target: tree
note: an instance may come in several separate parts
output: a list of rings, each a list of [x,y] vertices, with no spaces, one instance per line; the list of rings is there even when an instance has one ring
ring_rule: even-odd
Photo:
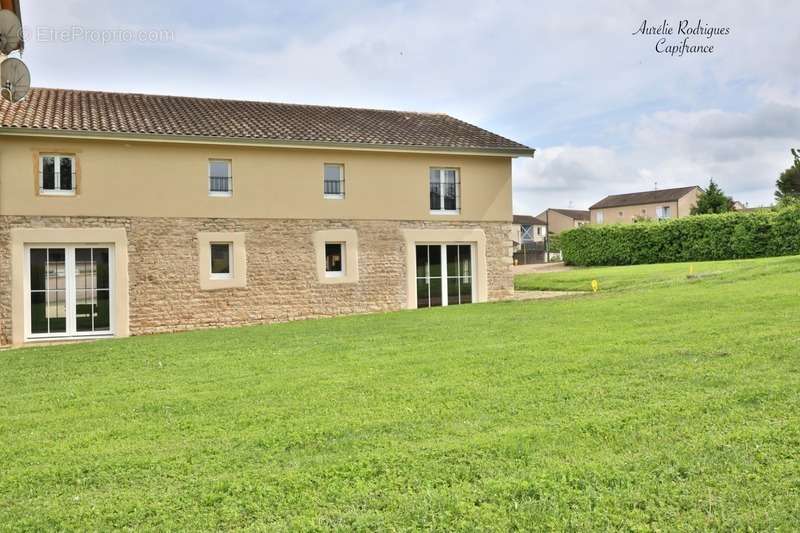
[[[800,196],[800,149],[792,149],[791,152],[794,158],[794,165],[782,172],[776,183],[776,187],[775,198],[779,203],[787,197],[796,196]]]
[[[733,202],[731,198],[725,195],[719,186],[714,181],[712,177],[706,190],[698,195],[697,204],[691,211],[691,215],[717,213],[725,213],[733,210]]]

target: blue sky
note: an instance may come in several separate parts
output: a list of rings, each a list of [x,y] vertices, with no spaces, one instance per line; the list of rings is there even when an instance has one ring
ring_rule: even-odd
[[[514,211],[534,215],[547,207],[585,208],[607,194],[697,184],[704,185],[712,175],[731,196],[755,206],[771,202],[776,176],[791,163],[789,147],[800,147],[800,38],[794,21],[800,20],[800,2],[599,1],[595,2],[359,1],[226,2],[178,1],[21,0],[28,44],[24,56],[37,86],[218,97],[445,112],[537,148],[537,157],[514,161]],[[673,57],[654,51],[659,36],[632,35],[643,23],[659,24],[665,19],[675,28],[682,19],[730,29],[729,36],[690,37],[689,44],[715,45],[714,53]],[[96,40],[112,30],[166,32],[166,37]],[[52,30],[65,31],[70,37],[54,37]],[[683,41],[683,36],[672,35],[667,43]]]

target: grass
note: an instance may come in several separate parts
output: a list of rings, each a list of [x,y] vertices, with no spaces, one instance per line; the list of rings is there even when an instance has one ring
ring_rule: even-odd
[[[693,283],[709,278],[717,278],[721,281],[738,279],[755,275],[766,275],[784,270],[786,266],[791,269],[797,262],[797,257],[780,258],[680,263],[610,267],[575,268],[569,271],[519,275],[515,279],[515,289],[522,290],[591,291],[591,281],[597,280],[601,290],[635,290],[660,287],[674,287],[680,285]]]
[[[619,289],[561,300],[501,303],[135,338],[86,344],[28,348],[1,353],[0,382],[0,528],[7,530],[80,529],[433,530],[794,530],[800,519],[800,258],[710,264],[707,271],[723,273],[688,282],[678,264],[615,270],[605,283]]]

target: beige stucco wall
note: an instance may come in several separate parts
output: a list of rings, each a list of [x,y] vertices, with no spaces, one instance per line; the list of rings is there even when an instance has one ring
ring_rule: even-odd
[[[485,252],[476,258],[478,296],[491,300],[505,299],[513,295],[511,223],[494,222],[347,220],[321,219],[302,220],[127,217],[0,217],[0,312],[0,345],[11,342],[13,324],[19,324],[23,317],[21,306],[12,304],[12,284],[16,282],[9,252],[13,234],[19,234],[18,229],[51,228],[51,237],[72,233],[69,228],[102,228],[124,233],[127,244],[127,281],[119,281],[118,295],[128,286],[128,326],[132,335],[203,328],[275,322],[314,317],[405,309],[411,305],[409,275],[414,242],[463,241],[480,245]],[[200,281],[201,257],[199,241],[210,235],[235,235],[246,248],[246,286],[205,290]],[[357,248],[357,282],[326,284],[320,279],[317,253],[318,237],[332,231],[335,238],[354,243]],[[108,241],[110,237],[100,234],[99,240]],[[357,233],[357,241],[351,239],[350,232]]]
[[[0,215],[165,217],[346,219],[355,220],[438,220],[511,221],[511,161],[509,157],[255,147],[21,137],[4,136],[0,137]],[[77,195],[71,197],[39,196],[36,168],[39,153],[76,154],[79,170]],[[462,213],[456,215],[432,215],[429,210],[429,168],[437,166],[460,168]],[[233,196],[229,198],[208,196],[208,159],[232,159]],[[345,164],[345,200],[323,199],[323,166],[325,162]]]
[[[548,230],[551,234],[556,235],[568,230],[578,227],[577,221],[567,216],[552,210],[545,210],[535,218],[548,221]]]

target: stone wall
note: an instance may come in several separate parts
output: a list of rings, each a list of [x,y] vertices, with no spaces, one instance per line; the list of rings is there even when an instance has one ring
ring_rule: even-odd
[[[63,227],[68,228],[125,228],[128,236],[130,295],[130,330],[132,335],[224,326],[275,322],[306,318],[404,309],[406,301],[406,253],[402,229],[482,228],[486,233],[488,293],[490,300],[504,299],[513,295],[511,224],[502,223],[306,220],[155,218],[39,217],[4,217],[0,220],[0,345],[9,343],[11,334],[10,235],[11,228]],[[197,232],[246,232],[247,287],[209,291],[200,290],[198,278],[198,255]],[[359,237],[359,282],[354,284],[320,284],[316,276],[313,235],[316,230],[354,228]]]

